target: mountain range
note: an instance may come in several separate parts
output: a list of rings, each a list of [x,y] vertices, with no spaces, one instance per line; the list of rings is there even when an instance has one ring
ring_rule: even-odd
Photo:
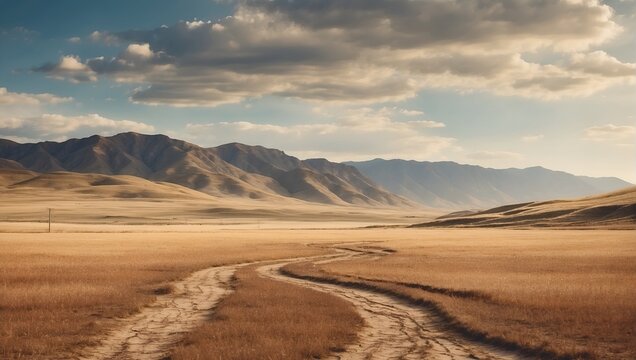
[[[539,167],[533,167],[522,169],[494,169],[471,165],[465,165],[447,161],[437,162],[375,159],[363,162],[347,162],[346,164],[354,166],[364,175],[387,190],[431,207],[455,209],[483,209],[506,204],[557,199],[567,199],[609,192],[627,187],[633,184],[614,177],[595,178],[583,176],[577,176],[561,171],[555,171]]]
[[[258,199],[289,197],[311,202],[339,205],[352,204],[366,206],[414,206],[407,200],[382,189],[365,177],[354,167],[322,160],[302,161],[279,150],[233,143],[211,148],[206,148],[162,135],[144,135],[130,132],[108,137],[96,136],[79,139],[72,139],[62,142],[45,142],[30,144],[21,144],[8,140],[0,140],[0,167],[44,173],[60,171],[112,175],[131,175],[154,181],[174,183],[214,196],[229,196]]]
[[[271,199],[292,198],[314,203],[337,205],[354,205],[379,207],[415,207],[419,205],[450,209],[465,209],[486,208],[509,203],[578,197],[612,191],[631,185],[617,178],[589,178],[537,167],[522,169],[492,169],[449,162],[424,162],[378,159],[365,162],[336,163],[323,159],[301,160],[276,149],[233,143],[206,148],[162,135],[146,135],[128,132],[108,137],[96,136],[59,142],[45,142],[26,144],[0,139],[0,169],[41,173],[68,172],[110,175],[131,175],[156,182],[173,183],[214,196],[253,199]]]

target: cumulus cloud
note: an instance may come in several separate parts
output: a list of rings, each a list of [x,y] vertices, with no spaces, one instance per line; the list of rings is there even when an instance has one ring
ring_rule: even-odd
[[[588,52],[591,47],[610,40],[621,31],[610,7],[596,0],[576,1],[477,0],[469,2],[392,0],[353,0],[345,2],[333,0],[288,1],[284,0],[258,1],[238,1],[234,14],[219,21],[186,21],[149,30],[133,30],[116,33],[96,32],[90,35],[94,41],[128,44],[120,54],[112,58],[95,58],[82,61],[72,56],[65,56],[56,63],[49,63],[34,69],[56,78],[64,78],[74,81],[94,81],[99,75],[142,85],[131,95],[131,100],[138,103],[180,106],[215,106],[268,95],[298,98],[310,101],[345,103],[373,103],[402,100],[414,96],[423,88],[449,88],[464,91],[488,91],[496,94],[555,99],[565,96],[585,96],[619,83],[634,82],[636,64],[625,63],[601,51]],[[534,63],[524,60],[523,53],[536,50],[545,50],[554,63]]]
[[[153,57],[154,55],[153,51],[150,48],[149,44],[130,44],[127,48],[125,54],[126,54],[130,57],[134,58],[137,57],[143,59],[148,59]]]
[[[399,121],[392,119],[393,109],[382,109],[361,108],[349,110],[329,122],[286,125],[257,123],[246,121],[210,123],[204,124],[187,124],[184,136],[198,143],[205,143],[212,145],[236,141],[251,144],[257,144],[271,147],[282,148],[299,157],[325,157],[335,160],[356,160],[377,157],[391,158],[428,159],[441,154],[445,151],[454,151],[458,149],[455,139],[433,134],[434,129],[444,127],[442,123],[427,120],[413,121]]]
[[[84,136],[96,134],[108,135],[124,131],[147,132],[154,132],[154,126],[145,123],[128,120],[115,120],[96,114],[70,116],[57,114],[42,114],[37,116],[20,118],[12,117],[0,117],[0,137],[4,138],[53,139],[59,140],[75,136]]]
[[[57,63],[47,63],[34,69],[34,71],[47,73],[49,76],[56,79],[66,79],[75,83],[91,81],[97,81],[97,74],[86,64],[82,63],[79,57],[69,55],[71,56],[62,56]]]
[[[636,126],[624,125],[604,124],[606,125],[602,125],[589,127],[584,130],[584,137],[588,140],[602,142],[622,142],[630,139],[632,144],[636,141]]]
[[[69,97],[62,97],[47,93],[32,94],[26,93],[11,92],[0,86],[0,138],[6,138],[21,142],[25,141],[50,139],[59,140],[75,136],[79,137],[96,134],[111,134],[123,131],[154,132],[154,126],[140,122],[128,120],[115,120],[97,114],[77,115],[62,115],[48,112],[62,104],[74,100]]]
[[[73,101],[71,97],[61,97],[48,93],[33,94],[29,93],[21,93],[11,92],[6,88],[0,86],[0,106],[13,105],[31,105],[52,104],[56,104]]]

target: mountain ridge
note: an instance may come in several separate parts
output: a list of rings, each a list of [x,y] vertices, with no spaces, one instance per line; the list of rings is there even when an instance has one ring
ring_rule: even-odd
[[[377,158],[363,162],[345,162],[348,164],[357,167],[361,173],[389,191],[432,207],[458,209],[488,208],[504,204],[565,198],[575,198],[613,191],[633,185],[618,178],[595,178],[584,176],[577,176],[561,171],[552,170],[537,166],[520,169],[516,168],[500,169],[487,168],[476,165],[462,164],[450,161],[435,162],[394,159],[386,160]]]
[[[134,175],[148,180],[174,183],[215,196],[233,196],[260,199],[290,197],[306,201],[337,205],[388,206],[415,206],[411,202],[396,195],[386,192],[361,175],[355,168],[350,167],[348,176],[343,177],[321,172],[296,158],[276,149],[232,143],[210,148],[206,148],[159,134],[149,135],[128,132],[106,137],[97,135],[78,139],[70,139],[60,143],[51,141],[28,144],[20,144],[9,140],[0,142],[0,158],[13,166],[18,164],[28,170],[43,173],[59,171],[113,175]],[[362,190],[346,179],[355,179],[360,184],[368,184]]]
[[[323,204],[402,207],[428,207],[452,210],[483,209],[506,204],[587,196],[615,190],[632,185],[617,178],[578,176],[537,166],[521,169],[495,169],[449,161],[436,162],[394,159],[386,160],[377,158],[369,161],[337,163],[321,158],[302,160],[277,149],[248,145],[235,142],[207,148],[160,134],[150,135],[129,132],[108,136],[93,136],[59,142],[48,141],[36,143],[23,144],[0,138],[0,168],[21,169],[42,173],[61,171],[113,175],[131,175],[154,181],[174,183],[214,196],[231,196],[255,199],[271,199],[285,197]]]

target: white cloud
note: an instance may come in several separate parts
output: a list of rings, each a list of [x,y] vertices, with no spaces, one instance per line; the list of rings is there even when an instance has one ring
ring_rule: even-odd
[[[13,117],[5,117],[0,120],[0,129],[17,129],[23,126],[24,123],[22,119],[17,118]]]
[[[298,98],[316,102],[369,104],[402,100],[414,96],[423,88],[443,88],[464,91],[487,91],[499,95],[554,99],[570,96],[586,96],[618,84],[635,82],[634,64],[623,62],[602,51],[588,52],[591,47],[609,41],[621,31],[609,6],[595,0],[573,1],[478,0],[469,2],[390,0],[373,1],[352,0],[345,3],[333,0],[317,2],[274,0],[265,2],[246,0],[239,2],[233,15],[216,22],[194,20],[150,30],[133,30],[117,33],[93,32],[92,40],[128,44],[127,48],[114,58],[92,58],[78,64],[79,58],[66,57],[35,69],[54,77],[78,81],[94,81],[98,75],[111,77],[117,81],[138,83],[142,85],[131,97],[132,101],[147,104],[166,104],[176,106],[215,106],[267,95]],[[524,53],[537,50],[545,52],[549,61],[533,63],[524,59]]]
[[[21,93],[9,92],[7,88],[0,87],[0,106],[9,105],[29,105],[52,104],[56,104],[73,101],[71,97],[61,97],[48,93],[33,94],[29,93]]]
[[[455,139],[431,134],[432,129],[442,127],[442,123],[431,121],[395,121],[391,117],[395,110],[387,108],[376,110],[369,108],[347,109],[331,122],[287,125],[254,123],[246,121],[199,124],[187,124],[185,137],[194,141],[208,145],[217,145],[223,143],[236,141],[254,145],[261,145],[283,149],[300,157],[320,156],[336,160],[356,160],[376,157],[393,158],[397,157],[422,160],[438,156],[444,151],[454,151],[458,149]]]
[[[153,57],[154,55],[153,51],[150,48],[149,44],[145,43],[147,44],[129,44],[126,50],[126,54],[127,54],[132,57],[136,57],[144,59],[148,59]]]
[[[154,132],[154,126],[145,123],[128,120],[115,120],[96,114],[79,115],[71,116],[56,114],[42,114],[38,116],[21,118],[8,118],[0,117],[0,137],[7,138],[48,139],[62,139],[72,137],[78,137],[96,134],[109,135],[125,131],[144,132]]]
[[[636,63],[624,63],[602,51],[595,51],[588,54],[580,54],[582,53],[573,54],[570,60],[569,68],[582,73],[600,75],[608,77],[636,77]]]
[[[543,139],[545,135],[541,134],[536,134],[534,135],[527,135],[522,137],[521,140],[526,143],[532,143],[537,142]]]
[[[393,116],[400,111],[396,108],[383,107],[378,110],[368,107],[362,108],[355,108],[346,110],[339,117],[339,125],[355,128],[365,132],[374,131],[398,132],[409,131],[416,131],[417,129],[436,128],[441,128],[446,127],[444,123],[428,120],[394,121]]]
[[[600,142],[621,142],[622,145],[624,141],[629,140],[636,143],[636,126],[626,125],[605,124],[605,125],[594,126],[584,129],[584,135],[585,139]]]
[[[61,58],[59,63],[58,65],[58,69],[64,71],[81,71],[86,70],[88,69],[86,65],[81,63],[77,57],[70,56],[66,56]]]
[[[67,116],[56,114],[43,114],[41,118],[35,119],[35,124],[32,119],[27,123],[33,123],[42,128],[42,130],[53,133],[64,134],[83,128],[104,129],[111,129],[119,131],[126,131],[145,132],[154,131],[154,126],[143,123],[129,120],[115,120],[104,117],[97,114],[92,114],[76,116]]]
[[[35,71],[44,72],[51,78],[60,79],[66,79],[74,83],[90,81],[97,81],[97,74],[87,65],[81,62],[81,58],[70,55],[66,56],[62,56],[57,63],[51,63],[45,64],[40,67],[34,69]]]
[[[81,42],[81,38],[79,37],[71,37],[67,39],[68,42],[74,44],[80,43]]]
[[[417,110],[399,109],[399,113],[404,115],[407,116],[419,116],[424,114],[424,112]]]
[[[140,122],[128,120],[115,120],[97,114],[77,115],[64,115],[52,113],[47,113],[52,106],[72,101],[71,97],[61,97],[47,93],[36,94],[11,92],[4,88],[0,88],[0,137],[18,141],[42,139],[62,139],[67,137],[92,135],[96,133],[105,135],[124,131],[147,132],[154,132],[154,126]],[[76,69],[79,65],[71,61],[64,64],[64,69],[71,70]]]
[[[92,41],[95,42],[100,42],[109,45],[113,45],[119,43],[119,38],[115,35],[105,32],[95,31],[90,34],[88,38]]]

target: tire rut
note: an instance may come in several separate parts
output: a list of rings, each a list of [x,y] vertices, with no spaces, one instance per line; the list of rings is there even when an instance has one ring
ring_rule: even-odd
[[[207,317],[219,301],[231,291],[228,285],[237,267],[242,265],[214,267],[196,272],[185,279],[172,284],[174,291],[170,294],[159,296],[153,304],[145,308],[139,313],[131,317],[119,320],[120,324],[100,342],[98,346],[86,349],[80,354],[79,359],[93,359],[97,360],[116,359],[160,359],[164,357],[168,349]]]
[[[283,275],[279,269],[293,262],[280,262],[261,266],[257,270],[262,276],[276,280],[306,287],[341,297],[353,304],[365,321],[366,326],[360,331],[358,343],[350,346],[342,353],[334,354],[333,359],[353,360],[362,359],[506,359],[525,359],[522,356],[486,345],[469,341],[445,330],[442,323],[431,313],[420,307],[415,306],[381,293],[339,285],[315,282]],[[341,251],[341,256],[314,263],[321,263],[346,260],[354,257],[358,258],[362,257],[375,258],[377,254],[364,254]]]
[[[81,360],[159,360],[168,358],[170,351],[185,335],[208,318],[220,300],[232,292],[230,285],[233,275],[238,268],[259,263],[270,263],[274,261],[297,261],[326,260],[342,255],[336,254],[322,255],[265,261],[249,262],[208,268],[193,273],[185,279],[172,283],[173,291],[168,294],[158,296],[156,301],[133,316],[117,320],[114,330],[108,333],[100,341],[98,345],[83,349],[76,355],[70,357]]]
[[[296,262],[312,261],[316,264],[360,258],[375,259],[381,257],[378,253],[337,249],[335,254],[324,255],[214,267],[195,272],[183,280],[173,283],[173,293],[159,296],[155,302],[137,314],[119,321],[118,325],[100,341],[99,345],[82,350],[76,359],[115,360],[131,359],[138,360],[155,360],[166,359],[170,351],[185,335],[210,316],[215,306],[232,291],[229,285],[235,271],[241,267],[256,264],[264,264],[256,269],[261,276],[329,293],[341,297],[353,304],[365,321],[366,326],[361,330],[358,343],[348,346],[344,352],[333,355],[332,359],[354,360],[363,359],[522,359],[515,354],[507,353],[486,345],[466,341],[444,330],[439,320],[425,310],[380,293],[337,285],[321,283],[285,276],[279,271],[283,266]]]

